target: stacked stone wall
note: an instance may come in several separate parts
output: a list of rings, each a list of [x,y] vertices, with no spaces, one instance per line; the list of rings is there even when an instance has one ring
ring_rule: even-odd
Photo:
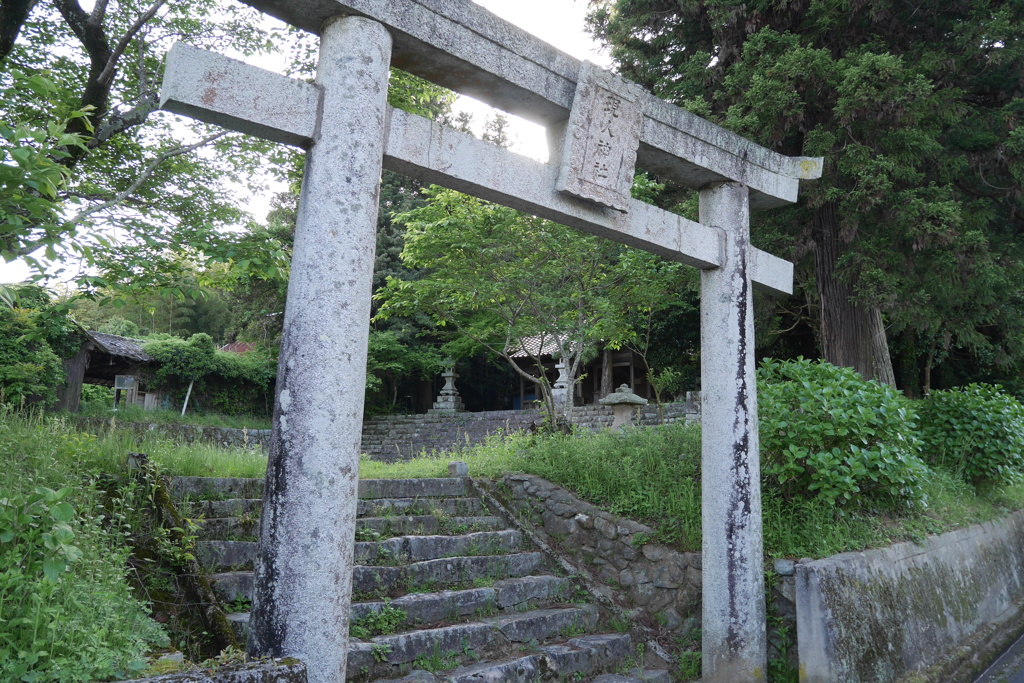
[[[481,443],[490,435],[500,432],[528,431],[543,424],[544,414],[538,410],[472,412],[382,416],[370,418],[364,422],[361,451],[374,460],[392,461],[411,458],[425,453],[455,450],[463,446]],[[570,421],[574,426],[594,432],[609,428],[613,419],[612,409],[605,405],[576,406],[571,412]],[[699,419],[690,403],[662,403],[662,411],[666,425],[686,420],[693,421]],[[657,405],[646,405],[634,410],[634,422],[639,425],[654,425],[662,423]]]
[[[210,426],[131,422],[122,421],[115,418],[111,419],[79,417],[73,419],[82,429],[98,433],[104,433],[111,430],[128,430],[140,437],[153,434],[169,438],[179,443],[203,442],[216,444],[226,448],[264,447],[269,440],[271,430],[226,428]]]
[[[580,500],[563,488],[537,476],[517,474],[504,477],[494,490],[508,507],[570,562],[587,571],[604,584],[618,604],[646,613],[643,622],[657,625],[681,636],[692,633],[700,625],[701,609],[702,565],[700,552],[680,552],[661,544],[653,543],[654,529],[644,524],[608,513]],[[769,630],[769,659],[786,659],[793,668],[797,667],[795,583],[794,570],[796,561],[777,560],[769,588],[772,619]]]
[[[540,410],[469,412],[379,416],[366,419],[363,426],[361,451],[374,460],[391,461],[411,458],[424,453],[453,451],[467,445],[477,445],[496,433],[529,431],[542,426],[545,416]],[[102,432],[115,428],[129,430],[139,436],[158,434],[182,443],[205,442],[227,447],[267,447],[271,430],[251,430],[192,425],[127,422],[114,419],[78,417],[74,420],[84,429],[95,432]],[[609,428],[613,421],[612,409],[606,406],[593,405],[574,407],[570,418],[573,426],[593,432]],[[669,424],[685,420],[694,421],[699,419],[692,402],[662,403],[664,423]],[[656,404],[636,407],[633,417],[635,424],[647,426],[661,424],[661,418]]]

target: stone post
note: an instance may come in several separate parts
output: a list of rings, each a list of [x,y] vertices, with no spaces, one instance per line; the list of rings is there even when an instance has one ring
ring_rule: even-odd
[[[385,137],[386,101],[392,40],[384,26],[363,17],[332,18],[322,30],[316,83],[323,89],[322,108],[307,160],[299,206],[278,374],[274,422],[262,516],[249,649],[255,656],[296,657],[307,663],[309,683],[344,683],[345,677],[357,496],[358,463],[365,387],[365,373],[379,187]]]
[[[702,445],[703,615],[703,683],[733,683],[765,680],[767,662],[762,527],[754,349],[752,293],[749,262],[749,189],[741,183],[725,182],[700,190],[700,223],[723,231],[723,266],[701,272]]]
[[[560,413],[565,409],[568,391],[568,379],[567,368],[565,362],[560,360],[556,363],[555,368],[558,372],[558,376],[552,386],[551,392],[556,411]]]

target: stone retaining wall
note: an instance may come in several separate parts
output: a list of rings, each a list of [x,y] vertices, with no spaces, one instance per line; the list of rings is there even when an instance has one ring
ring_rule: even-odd
[[[975,635],[984,632],[986,641],[993,637],[983,630],[1018,613],[1024,596],[1024,510],[1003,519],[927,538],[925,544],[903,543],[881,549],[839,555],[820,560],[799,563],[795,568],[800,660],[803,681],[838,683],[869,680],[887,683],[912,672],[926,669],[949,657]],[[948,673],[920,680],[954,680]]]
[[[380,416],[367,419],[364,423],[361,450],[374,460],[392,461],[411,458],[424,453],[450,451],[462,446],[480,444],[489,436],[498,432],[527,431],[542,424],[545,416],[538,410],[471,412]],[[594,432],[611,427],[613,418],[612,410],[609,406],[591,405],[575,407],[571,414],[572,425]],[[693,401],[661,404],[665,423],[699,420]],[[655,425],[660,423],[657,405],[638,406],[634,413],[634,422],[639,425]]]
[[[491,435],[501,432],[528,431],[543,424],[544,416],[540,410],[501,411],[393,415],[368,418],[363,425],[361,450],[372,459],[386,461],[409,459],[424,453],[451,451],[463,446],[481,444]],[[140,436],[157,433],[183,443],[202,441],[226,447],[266,446],[271,430],[249,430],[190,425],[125,422],[112,419],[79,417],[74,420],[88,431],[102,432],[112,428],[127,429]],[[611,427],[613,418],[611,407],[593,405],[573,408],[570,421],[576,426],[594,432]],[[665,423],[700,420],[693,401],[661,404]],[[639,425],[655,425],[660,423],[657,405],[637,406],[634,412],[634,422]]]
[[[198,441],[217,444],[223,447],[262,447],[269,438],[270,430],[222,428],[222,427],[161,423],[145,423],[120,421],[116,417],[111,419],[83,417],[77,417],[73,420],[82,428],[92,432],[101,433],[114,429],[127,430],[141,437],[151,434],[157,434],[174,440],[180,443],[193,443]]]
[[[702,566],[700,552],[680,552],[663,545],[649,542],[655,530],[644,524],[610,514],[578,499],[565,489],[539,477],[528,475],[508,475],[495,487],[511,511],[529,524],[567,560],[586,569],[609,588],[619,604],[647,613],[643,620],[682,635],[689,633],[700,626]],[[771,593],[773,614],[781,620],[769,631],[769,659],[786,658],[794,669],[797,665],[794,561],[778,560]]]
[[[699,612],[701,589],[701,553],[679,553],[665,546],[649,542],[655,531],[644,524],[612,515],[576,498],[566,490],[541,478],[530,475],[509,475],[501,479],[497,493],[506,499],[509,509],[529,523],[571,561],[584,564],[597,578],[613,589],[629,604],[646,609],[672,631],[696,626],[695,622],[684,623]]]

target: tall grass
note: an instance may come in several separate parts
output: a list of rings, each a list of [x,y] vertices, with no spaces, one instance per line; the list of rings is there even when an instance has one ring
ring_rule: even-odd
[[[114,417],[119,421],[130,422],[195,425],[242,429],[271,429],[271,418],[249,415],[225,415],[213,413],[188,412],[183,416],[180,411],[167,409],[145,410],[139,405],[123,405],[115,411],[110,404],[94,401],[82,402],[80,412],[74,415],[106,419]]]
[[[468,462],[471,475],[494,478],[513,473],[531,473],[566,487],[579,497],[614,513],[642,521],[657,529],[657,540],[689,552],[701,549],[700,425],[678,424],[655,429],[640,429],[619,433],[537,436],[517,434],[491,437],[486,443],[454,453],[428,455],[392,464],[362,460],[359,476],[369,478],[446,476],[447,462],[457,459]],[[931,469],[923,485],[924,503],[893,510],[859,502],[841,508],[822,500],[789,499],[768,480],[762,486],[765,557],[824,557],[841,552],[884,546],[899,541],[921,541],[925,536],[997,518],[1013,510],[1024,509],[1024,485],[992,487],[977,492],[952,473]]]
[[[117,517],[102,507],[102,494],[96,485],[97,477],[108,469],[111,453],[86,436],[76,434],[59,421],[37,416],[13,415],[0,406],[0,462],[4,475],[0,488],[0,681],[80,681],[130,677],[145,666],[144,653],[154,645],[167,645],[167,636],[149,617],[145,605],[132,593],[125,578],[129,553],[123,526]]]

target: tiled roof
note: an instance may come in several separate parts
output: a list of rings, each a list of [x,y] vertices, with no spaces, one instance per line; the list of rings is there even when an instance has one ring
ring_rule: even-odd
[[[87,333],[91,340],[103,351],[111,355],[122,357],[139,362],[147,362],[153,359],[141,349],[143,340],[90,331]]]
[[[554,336],[545,334],[536,336],[525,337],[516,344],[510,344],[508,348],[513,358],[518,358],[549,355],[555,355],[559,350],[556,338]]]
[[[240,354],[244,354],[256,348],[255,343],[241,342],[233,342],[220,347],[219,351]]]

